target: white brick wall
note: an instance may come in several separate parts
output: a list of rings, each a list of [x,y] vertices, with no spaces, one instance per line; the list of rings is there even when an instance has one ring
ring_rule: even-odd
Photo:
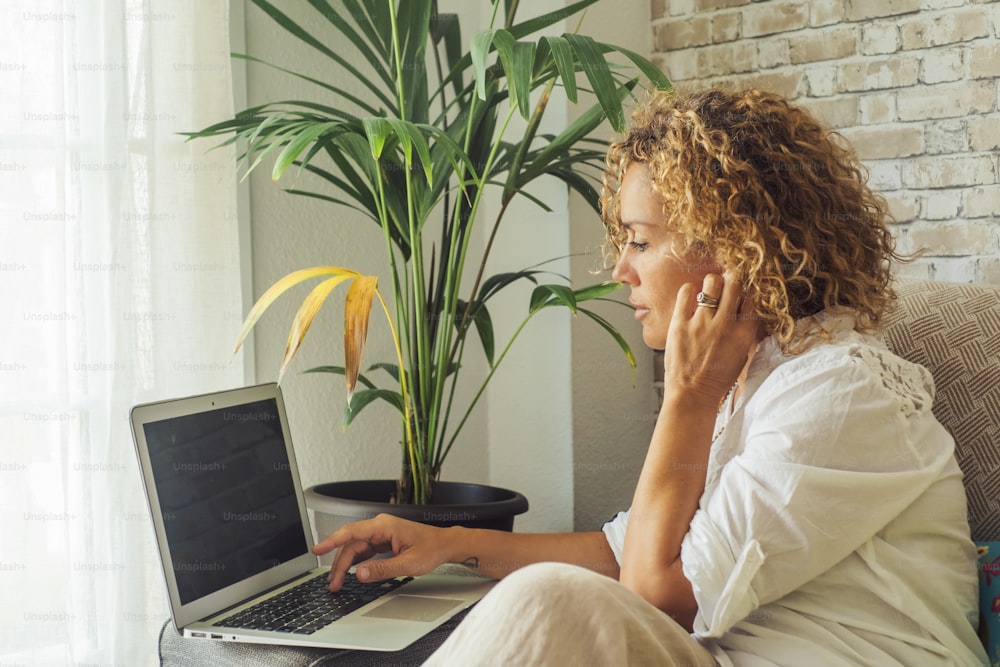
[[[651,0],[654,37],[654,58],[678,86],[719,84],[737,87],[754,86],[776,91],[806,106],[855,143],[860,158],[870,170],[870,185],[885,196],[897,221],[895,229],[902,250],[926,249],[923,258],[898,270],[903,275],[952,281],[1000,283],[1000,0]]]

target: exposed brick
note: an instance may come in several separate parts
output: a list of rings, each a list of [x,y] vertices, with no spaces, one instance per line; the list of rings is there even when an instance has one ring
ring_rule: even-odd
[[[650,15],[653,20],[667,16],[667,0],[650,0]]]
[[[699,71],[697,59],[690,51],[682,50],[664,55],[654,56],[652,59],[659,69],[665,72],[668,77],[672,82],[687,81],[695,79],[702,75]]]
[[[837,86],[837,74],[838,68],[834,65],[815,65],[806,67],[805,72],[808,85],[808,95],[811,97],[827,97],[836,94]]]
[[[961,190],[937,190],[928,192],[924,197],[922,209],[922,217],[927,220],[944,220],[955,219],[958,215],[961,204]]]
[[[963,76],[963,51],[952,49],[941,49],[925,53],[922,59],[920,79],[923,83],[932,84],[960,80]]]
[[[916,17],[902,22],[900,26],[901,45],[904,50],[924,48],[959,42],[987,36],[990,28],[985,14],[982,9],[971,8],[942,14],[932,18]]]
[[[861,95],[859,99],[859,121],[863,124],[873,124],[890,122],[896,119],[896,99],[895,94],[880,92],[875,94]]]
[[[718,14],[712,17],[712,41],[715,43],[720,43],[732,41],[738,39],[740,35],[740,12],[731,12]]]
[[[706,17],[696,17],[688,19],[666,21],[656,24],[654,40],[656,51],[669,51],[707,44],[711,43],[711,21]]]
[[[987,217],[996,217],[1000,218],[1000,185],[991,185],[989,186],[982,186],[965,191],[965,215],[970,218]]]
[[[890,126],[879,126],[857,127],[843,130],[842,134],[854,145],[860,159],[865,160],[908,157],[924,153],[924,139],[922,129],[914,125],[892,125]]]
[[[759,69],[756,60],[757,51],[752,44],[745,42],[728,44],[698,49],[696,57],[698,77],[706,77],[745,73]]]
[[[843,58],[855,55],[856,51],[856,41],[855,30],[851,27],[840,27],[789,39],[791,60],[792,64],[797,64]]]
[[[929,279],[947,282],[968,283],[975,279],[976,271],[976,259],[964,257],[939,257],[927,261],[930,271]],[[937,250],[933,246],[931,250]]]
[[[920,202],[918,198],[911,193],[904,191],[897,191],[897,192],[885,194],[885,198],[889,207],[889,211],[897,222],[906,222],[914,220],[918,217],[920,210]]]
[[[968,151],[967,130],[965,119],[947,119],[946,120],[927,123],[925,129],[925,144],[926,152],[930,154],[946,154],[963,153]]]
[[[974,151],[991,151],[1000,150],[1000,116],[995,115],[986,117],[970,118],[968,122],[968,134],[970,148]]]
[[[653,52],[650,57],[651,62],[659,69],[667,74],[668,78],[672,78],[667,64],[668,58],[661,54]],[[681,55],[675,54],[671,54],[669,59],[679,59]]]
[[[697,0],[697,10],[700,12],[705,12],[751,4],[751,0]]]
[[[996,285],[1000,285],[1000,257],[986,257],[977,260],[977,269],[975,282]]]
[[[855,61],[847,63],[841,65],[839,77],[839,88],[841,92],[905,87],[914,85],[918,81],[919,71],[919,60],[914,57],[894,57],[885,59]]]
[[[798,98],[804,91],[805,75],[800,70],[790,72],[779,72],[755,74],[741,79],[745,86],[754,87],[773,92],[792,100]]]
[[[866,163],[869,172],[868,183],[869,187],[878,192],[887,192],[901,189],[902,185],[902,178],[900,161],[894,160],[879,160]]]
[[[757,57],[760,68],[767,69],[789,64],[790,60],[789,40],[781,38],[771,37],[755,40],[757,46]]]
[[[669,0],[667,3],[667,10],[671,16],[689,16],[695,14],[697,10],[695,0]],[[666,12],[660,16],[666,16]]]
[[[837,129],[855,125],[858,121],[858,100],[853,97],[844,96],[837,98],[814,99],[810,98],[801,100],[802,105],[812,111],[815,116],[829,127]]]
[[[970,74],[972,78],[1000,77],[1000,44],[995,43],[977,44],[972,47],[970,54]]]
[[[932,264],[926,260],[919,260],[914,262],[896,265],[893,272],[895,276],[912,280],[928,280],[932,279]],[[910,253],[914,250],[907,244],[905,248],[901,247],[904,252]]]
[[[995,96],[995,89],[991,81],[976,82],[971,84],[963,82],[913,88],[897,91],[897,114],[900,120],[918,120],[965,116],[971,113],[982,113],[992,110]]]
[[[909,231],[910,239],[915,247],[933,249],[934,254],[942,256],[962,256],[988,254],[996,245],[995,238],[989,225],[977,222],[958,221],[954,222],[937,222],[933,224],[914,223]]]
[[[797,30],[804,27],[808,24],[809,14],[808,3],[800,2],[787,2],[779,3],[773,2],[763,3],[745,9],[743,15],[743,37],[754,37]]]
[[[916,12],[920,10],[920,0],[847,0],[846,7],[846,18],[851,21],[858,21],[881,17],[898,15]]]
[[[911,159],[905,162],[902,167],[903,183],[909,188],[926,189],[992,184],[996,182],[996,169],[993,160],[987,156],[926,156]]]
[[[995,4],[993,4],[988,11],[992,12],[990,20],[992,27],[992,31],[995,36],[1000,36],[1000,8]],[[985,0],[989,2],[994,0]]]
[[[862,26],[861,43],[861,53],[867,55],[876,55],[894,53],[899,49],[899,40],[898,27],[893,23],[881,22],[867,24]]]
[[[843,0],[812,0],[808,3],[810,11],[809,25],[816,27],[838,23],[844,19],[845,13]]]

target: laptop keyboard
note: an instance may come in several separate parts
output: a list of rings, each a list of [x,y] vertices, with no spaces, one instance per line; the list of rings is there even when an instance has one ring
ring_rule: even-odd
[[[212,625],[235,628],[284,632],[307,635],[311,634],[340,618],[394,590],[411,579],[410,577],[377,582],[361,583],[353,573],[348,573],[342,589],[334,594],[329,591],[326,575],[322,574],[258,604],[218,621]]]

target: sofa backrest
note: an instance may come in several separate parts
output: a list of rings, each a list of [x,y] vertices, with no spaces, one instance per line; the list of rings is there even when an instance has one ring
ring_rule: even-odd
[[[933,412],[955,439],[957,460],[963,471],[969,506],[969,520],[973,539],[979,541],[1000,540],[1000,286],[913,280],[897,282],[898,305],[887,318],[886,343],[900,356],[925,366],[934,377],[936,390]]]

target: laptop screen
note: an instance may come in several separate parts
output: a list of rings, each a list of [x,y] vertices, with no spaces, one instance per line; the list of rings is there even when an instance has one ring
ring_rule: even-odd
[[[275,398],[147,423],[143,426],[181,604],[185,604],[302,555],[308,550]]]

